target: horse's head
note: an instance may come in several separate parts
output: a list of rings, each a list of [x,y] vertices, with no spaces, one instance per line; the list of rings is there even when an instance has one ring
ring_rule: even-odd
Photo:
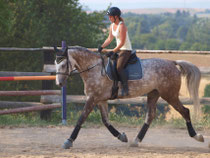
[[[68,48],[62,49],[63,50],[58,50],[57,47],[54,47],[54,51],[56,52],[56,58],[55,62],[56,70],[56,85],[63,86],[65,83],[69,75],[72,70],[73,69],[71,64],[68,59]]]
[[[77,70],[80,72],[78,73],[89,71],[87,70],[92,69],[91,66],[94,67],[99,64],[95,60],[100,58],[95,54],[89,51],[85,48],[83,48],[79,46],[73,46],[71,47],[70,47],[60,50],[55,47],[54,48],[54,49],[56,53],[56,58],[55,62],[56,68],[56,85],[63,86],[68,77],[73,71]]]

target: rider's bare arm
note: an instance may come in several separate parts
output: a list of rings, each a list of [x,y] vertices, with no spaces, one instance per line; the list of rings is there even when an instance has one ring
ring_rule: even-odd
[[[107,47],[112,41],[114,38],[114,36],[112,34],[112,27],[111,26],[113,25],[110,25],[109,31],[109,35],[105,41],[102,45],[103,48]]]

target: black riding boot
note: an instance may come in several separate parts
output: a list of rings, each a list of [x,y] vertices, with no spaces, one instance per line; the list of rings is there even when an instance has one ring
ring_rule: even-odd
[[[126,74],[124,70],[121,71],[117,73],[119,74],[121,80],[122,86],[122,96],[128,96],[129,95],[128,84],[128,79]]]

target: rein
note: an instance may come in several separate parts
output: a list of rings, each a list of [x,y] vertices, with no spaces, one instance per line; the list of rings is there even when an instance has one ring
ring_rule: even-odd
[[[82,74],[80,73],[86,72],[92,69],[101,63],[98,63],[94,65],[90,67],[89,67],[86,69],[79,72],[75,72],[78,70],[76,69],[73,70],[69,73],[56,72],[56,74],[64,75],[69,76],[77,74]],[[104,76],[106,73],[105,65],[103,56],[100,52],[100,57],[102,61],[102,62],[101,65],[102,63],[101,75]],[[69,59],[67,54],[65,57],[63,55],[63,59],[58,62],[60,62],[65,59],[67,59],[67,72],[69,69]],[[105,74],[104,73],[105,70]],[[73,73],[74,72],[76,73]]]
[[[84,72],[88,71],[92,69],[98,65],[100,64],[98,62],[97,64],[90,67],[85,70],[78,72],[76,72],[78,70],[75,69],[70,72],[69,76],[72,75],[76,74],[80,74]],[[70,74],[73,72],[75,72],[74,74]]]
[[[100,63],[98,63],[90,67],[89,67],[86,69],[79,72],[76,72],[77,71],[77,69],[72,70],[70,73],[61,73],[61,72],[56,72],[56,74],[61,74],[61,75],[71,76],[71,75],[80,74],[82,73],[90,70],[97,66],[97,65],[99,65]],[[69,69],[68,63],[69,62],[67,58],[67,71]],[[74,74],[73,72],[75,72]],[[73,74],[72,73],[73,73]]]

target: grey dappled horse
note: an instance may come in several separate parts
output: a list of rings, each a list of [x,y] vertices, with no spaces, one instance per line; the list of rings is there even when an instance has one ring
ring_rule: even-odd
[[[143,76],[141,80],[128,81],[129,89],[129,96],[123,97],[119,95],[118,98],[132,98],[147,94],[147,110],[145,122],[143,126],[131,146],[138,146],[138,143],[142,141],[156,113],[156,104],[159,97],[160,97],[166,101],[176,109],[182,116],[185,119],[189,135],[198,141],[204,142],[203,135],[197,134],[192,126],[189,109],[184,107],[179,98],[179,94],[181,83],[181,76],[186,76],[188,89],[190,94],[193,99],[195,106],[199,106],[198,90],[200,82],[201,74],[198,68],[194,65],[186,61],[173,61],[155,58],[151,59],[147,59],[141,60]],[[82,125],[92,110],[97,104],[101,114],[103,123],[113,135],[123,142],[127,142],[127,136],[123,133],[121,133],[110,124],[108,118],[108,107],[107,100],[111,97],[112,81],[104,73],[104,68],[101,56],[99,54],[92,52],[85,48],[78,46],[73,46],[61,51],[55,47],[55,51],[57,52],[55,63],[56,67],[56,84],[62,86],[71,73],[76,69],[79,73],[84,83],[84,92],[87,98],[84,108],[80,117],[69,139],[64,143],[63,148],[67,149],[73,146],[73,141],[76,139]],[[104,63],[107,64],[107,58],[104,56]],[[119,84],[119,93],[121,90],[121,84]]]

